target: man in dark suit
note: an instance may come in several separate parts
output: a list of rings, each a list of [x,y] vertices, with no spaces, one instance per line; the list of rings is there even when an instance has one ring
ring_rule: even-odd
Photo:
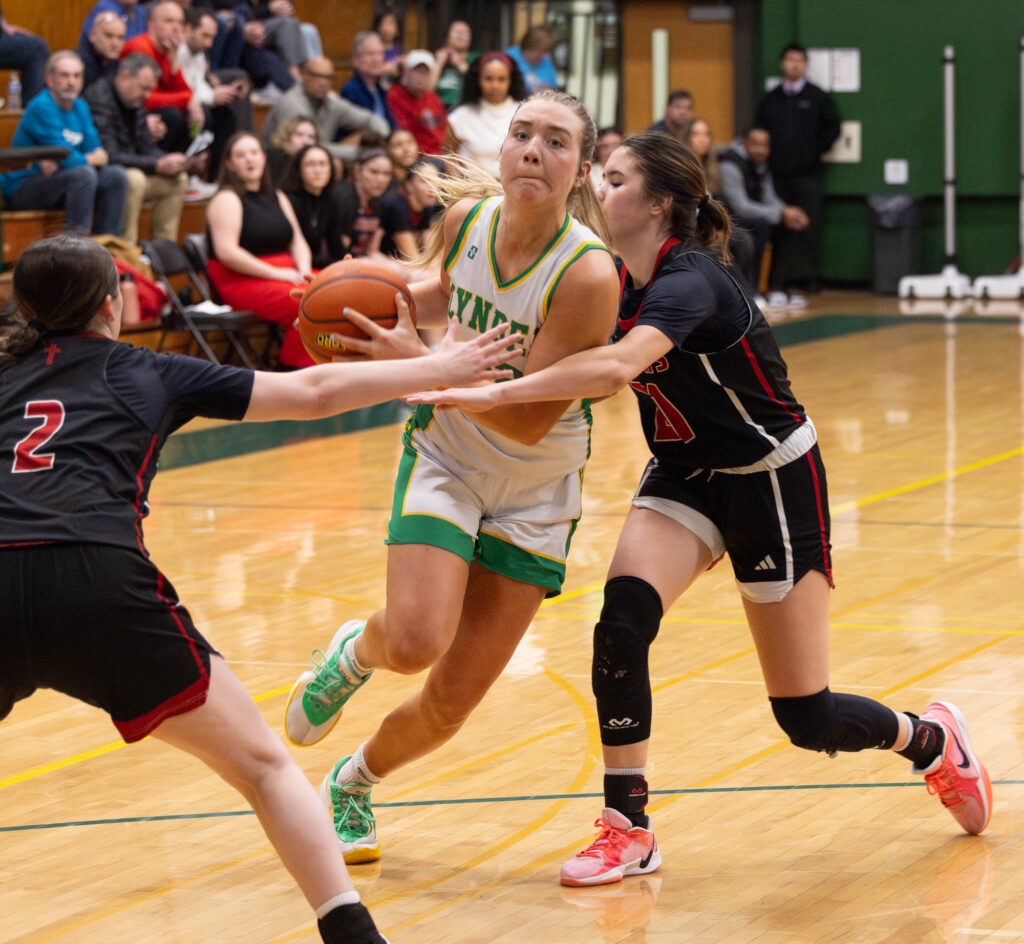
[[[780,64],[783,82],[761,99],[754,122],[769,132],[771,139],[770,166],[776,192],[785,204],[802,207],[811,223],[805,230],[785,230],[778,241],[773,241],[772,270],[769,280],[771,289],[786,292],[794,285],[802,284],[812,291],[820,289],[820,265],[821,227],[825,194],[823,154],[829,150],[840,134],[839,116],[834,102],[826,92],[806,79],[807,53],[802,46],[791,44],[781,51]]]

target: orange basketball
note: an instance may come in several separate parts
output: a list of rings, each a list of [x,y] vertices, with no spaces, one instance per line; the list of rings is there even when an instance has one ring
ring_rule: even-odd
[[[383,328],[392,328],[397,321],[395,296],[400,293],[409,305],[411,314],[415,321],[415,305],[408,286],[401,276],[384,266],[361,260],[349,259],[331,264],[318,273],[309,284],[300,302],[298,328],[304,345],[316,363],[324,363],[346,350],[343,341],[334,336],[365,337],[364,333],[344,315],[346,307],[365,315]]]

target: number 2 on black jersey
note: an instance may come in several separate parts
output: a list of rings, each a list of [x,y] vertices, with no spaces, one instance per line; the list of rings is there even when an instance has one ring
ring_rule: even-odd
[[[20,440],[14,447],[13,473],[25,473],[52,469],[55,459],[55,453],[43,453],[38,451],[62,428],[65,417],[65,408],[59,400],[42,400],[26,402],[24,415],[26,419],[42,420],[40,424]]]

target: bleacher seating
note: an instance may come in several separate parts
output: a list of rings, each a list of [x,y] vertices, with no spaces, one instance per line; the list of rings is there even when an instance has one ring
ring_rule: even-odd
[[[4,210],[0,214],[2,229],[2,247],[0,253],[4,268],[9,270],[27,247],[37,240],[59,234],[63,227],[64,213],[58,210],[18,211]],[[182,242],[187,235],[203,233],[205,229],[205,211],[208,199],[185,201],[178,233],[178,243]],[[125,326],[122,330],[123,339],[138,346],[158,348],[163,332],[161,322],[148,322],[134,326]],[[9,147],[22,112],[18,110],[1,109],[0,114],[0,148]],[[164,337],[163,351],[187,352],[191,339],[186,331],[171,332]],[[140,220],[139,241],[151,239],[151,205],[144,205]],[[0,305],[10,297],[10,272],[0,272]],[[254,108],[255,125],[258,130],[261,126],[271,106],[257,104]],[[227,339],[212,342],[219,356],[229,347]],[[258,332],[265,332],[265,326],[259,325]]]

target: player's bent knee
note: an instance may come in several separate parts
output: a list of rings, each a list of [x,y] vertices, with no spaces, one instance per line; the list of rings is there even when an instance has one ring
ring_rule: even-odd
[[[652,710],[648,663],[649,648],[657,634],[662,614],[661,598],[651,585],[639,578],[624,576],[608,581],[600,620],[595,627],[592,673],[592,686],[596,701],[602,742],[607,745],[621,745],[644,740],[650,736]]]
[[[399,638],[386,640],[384,648],[385,654],[384,666],[391,671],[401,674],[416,674],[433,666],[444,651],[442,647],[432,645],[430,639],[418,639],[404,635]]]
[[[834,754],[838,752],[855,752],[870,748],[889,748],[895,742],[898,731],[898,723],[893,712],[878,702],[859,696],[842,693],[835,694],[828,687],[812,695],[786,698],[769,697],[776,720],[794,745],[803,749]]]

